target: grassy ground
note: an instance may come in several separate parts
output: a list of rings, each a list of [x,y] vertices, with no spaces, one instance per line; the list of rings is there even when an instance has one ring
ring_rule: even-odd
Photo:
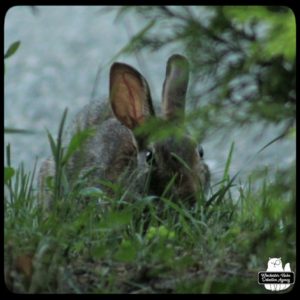
[[[30,177],[19,170],[17,175],[20,181],[18,189],[12,188],[12,202],[5,200],[5,276],[7,287],[16,292],[126,293],[156,293],[161,292],[184,293],[225,293],[229,292],[254,293],[265,292],[264,287],[257,285],[257,271],[264,271],[269,257],[281,257],[295,267],[295,204],[291,195],[280,194],[277,183],[266,182],[254,192],[249,185],[239,189],[239,195],[234,202],[230,194],[230,189],[207,202],[199,203],[195,209],[189,210],[164,198],[165,208],[161,216],[157,216],[155,199],[147,198],[141,199],[135,203],[123,203],[121,199],[106,199],[113,204],[104,208],[97,202],[98,196],[90,196],[88,203],[79,209],[78,201],[83,201],[82,196],[78,195],[59,200],[54,210],[46,218],[37,204],[34,191],[29,191],[30,183],[24,188]],[[149,224],[146,230],[144,224],[146,218]]]
[[[34,181],[34,173],[27,173],[20,167],[16,170],[12,168],[9,146],[6,148],[8,165],[5,169],[5,194],[4,249],[5,281],[8,289],[15,292],[44,293],[268,293],[265,289],[257,283],[257,272],[266,270],[269,257],[282,257],[283,263],[289,262],[293,271],[296,263],[295,186],[295,177],[294,170],[277,171],[277,175],[270,177],[266,171],[252,174],[246,182],[238,184],[229,177],[230,158],[226,164],[223,181],[213,186],[210,196],[205,200],[200,197],[194,208],[188,208],[167,198],[156,199],[152,197],[137,198],[132,201],[124,201],[124,191],[118,191],[112,199],[104,195],[100,190],[83,188],[80,184],[74,189],[65,193],[57,193],[54,208],[46,215],[38,204]],[[58,162],[63,162],[63,156],[59,156],[59,146],[52,141],[52,151]],[[52,189],[62,188],[62,184],[56,180]],[[163,210],[157,213],[158,202],[163,203]],[[72,152],[69,147],[68,155]]]

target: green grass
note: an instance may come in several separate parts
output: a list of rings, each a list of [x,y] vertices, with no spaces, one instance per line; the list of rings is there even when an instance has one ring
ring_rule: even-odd
[[[57,142],[48,135],[58,172],[51,186],[55,199],[53,209],[45,216],[38,202],[34,183],[35,171],[26,173],[23,167],[13,168],[9,145],[6,150],[8,164],[5,170],[5,184],[6,192],[4,205],[5,209],[4,245],[5,283],[10,290],[21,293],[201,293],[269,293],[264,287],[257,284],[257,272],[266,270],[269,257],[282,257],[283,263],[290,262],[292,270],[295,270],[296,259],[295,212],[295,179],[294,170],[277,171],[276,176],[268,176],[266,170],[251,175],[247,181],[239,185],[230,178],[230,162],[233,156],[233,143],[230,150],[224,172],[224,179],[213,187],[210,197],[205,201],[200,197],[194,208],[188,208],[165,197],[159,200],[151,195],[125,202],[126,189],[117,189],[114,197],[109,197],[97,188],[86,188],[81,183],[65,189],[61,181],[64,176],[64,166],[72,153],[84,139],[86,135],[82,133],[79,137],[73,139],[67,150],[62,148],[59,133]],[[158,212],[158,200],[163,204],[163,209]],[[66,111],[59,132],[62,133]]]

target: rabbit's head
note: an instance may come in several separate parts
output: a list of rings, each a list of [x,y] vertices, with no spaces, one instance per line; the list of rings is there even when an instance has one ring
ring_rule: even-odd
[[[180,137],[173,135],[148,144],[148,138],[142,135],[136,135],[134,129],[139,127],[151,118],[156,118],[152,102],[150,90],[147,82],[143,76],[136,70],[130,66],[122,63],[114,63],[111,68],[110,75],[110,101],[112,109],[117,119],[128,128],[133,131],[132,142],[136,147],[138,155],[138,167],[142,168],[141,164],[148,163],[149,192],[159,196],[165,191],[168,184],[173,195],[182,199],[194,199],[194,195],[199,191],[206,191],[209,185],[209,170],[203,159],[203,149],[186,133]],[[177,54],[170,57],[167,63],[166,74],[165,80],[163,85],[162,102],[162,117],[159,123],[163,125],[178,124],[180,117],[184,112],[185,104],[185,99],[189,77],[189,65],[187,59],[183,56]]]

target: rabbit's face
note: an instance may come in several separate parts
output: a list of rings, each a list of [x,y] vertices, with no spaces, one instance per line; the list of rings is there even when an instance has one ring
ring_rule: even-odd
[[[139,154],[146,154],[137,156],[138,168],[142,174],[148,173],[150,181],[150,192],[160,196],[169,188],[169,192],[180,199],[193,198],[199,190],[206,191],[209,184],[209,173],[207,165],[203,162],[203,155],[198,151],[197,144],[190,137],[186,135],[179,139],[172,136],[162,141],[157,142],[147,147],[147,136],[143,137],[136,135],[136,143],[139,150]],[[115,116],[118,120],[135,134],[133,130],[144,124],[148,119],[155,118],[155,114],[151,98],[149,86],[145,78],[135,69],[128,65],[121,63],[114,63],[111,68],[110,73],[110,103]],[[170,57],[167,63],[165,80],[163,84],[162,99],[162,114],[163,120],[167,123],[171,123],[178,124],[178,116],[184,116],[185,101],[189,78],[189,64],[186,58],[181,55],[175,54]],[[150,165],[144,169],[145,161],[151,160]]]
[[[154,144],[151,148],[151,161],[147,162],[151,164],[150,190],[156,194],[159,195],[163,194],[167,186],[171,184],[170,192],[174,196],[183,200],[194,198],[195,194],[200,191],[206,191],[209,183],[209,173],[207,165],[203,162],[203,152],[199,150],[196,142],[189,137],[186,136],[180,139],[170,138]]]

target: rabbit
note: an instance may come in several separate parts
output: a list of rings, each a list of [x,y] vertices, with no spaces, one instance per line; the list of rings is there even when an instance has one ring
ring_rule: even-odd
[[[79,176],[86,177],[88,186],[98,187],[109,190],[101,182],[108,181],[113,183],[126,182],[126,186],[131,186],[133,191],[140,193],[148,186],[147,195],[161,196],[169,182],[174,178],[174,183],[171,188],[172,195],[177,199],[186,199],[190,202],[195,200],[195,196],[199,191],[207,192],[210,182],[210,171],[203,158],[203,150],[187,133],[180,139],[170,136],[162,140],[149,143],[146,136],[138,135],[135,130],[151,118],[158,118],[155,114],[148,83],[144,77],[133,67],[124,63],[116,62],[111,65],[109,83],[109,102],[92,101],[83,108],[74,119],[70,136],[80,130],[91,128],[95,129],[95,134],[87,140],[81,148],[73,154],[66,166],[66,174],[71,183]],[[178,113],[184,112],[186,95],[189,78],[189,62],[183,55],[174,54],[167,61],[166,72],[162,94],[162,115],[159,119],[164,124],[176,123]],[[54,176],[55,166],[53,159],[49,158],[41,166],[39,176],[39,185],[40,197],[46,207],[51,207],[51,194],[49,197],[45,184],[47,176]]]

